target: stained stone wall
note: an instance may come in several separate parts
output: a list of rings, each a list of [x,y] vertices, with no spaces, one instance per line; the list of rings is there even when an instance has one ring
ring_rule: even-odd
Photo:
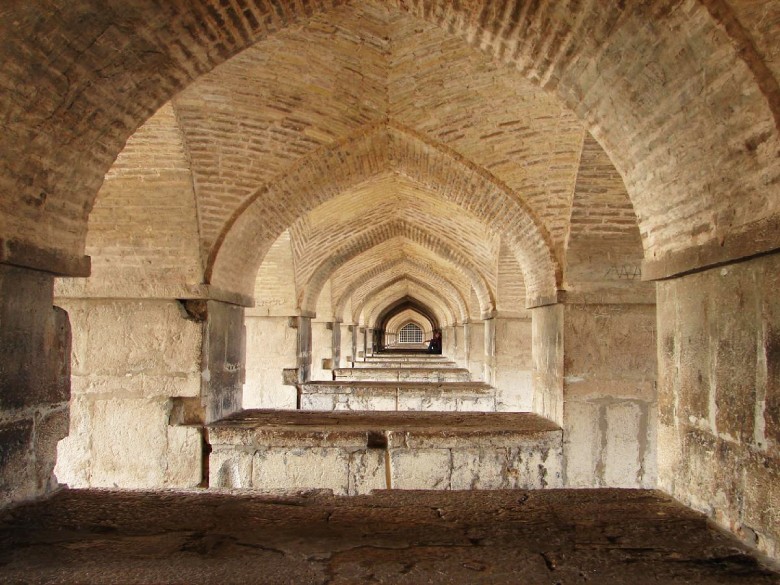
[[[71,331],[67,312],[52,305],[53,276],[47,273],[0,264],[0,507],[13,502],[42,496],[56,488],[57,483],[53,475],[57,442],[67,434],[70,391],[70,361]]]
[[[563,423],[563,361],[564,343],[563,338],[564,316],[563,305],[557,304],[532,309],[532,354],[534,395],[533,400],[533,411],[559,424]]]
[[[564,308],[564,442],[566,484],[571,487],[656,487],[656,365],[655,306],[642,304],[567,304]]]
[[[498,389],[498,410],[515,411],[532,411],[534,390],[533,385],[532,336],[532,323],[530,318],[510,318],[496,317],[495,322],[495,348],[493,385]]]
[[[181,399],[199,402],[202,382],[201,361],[203,324],[189,315],[178,301],[151,300],[63,299],[56,301],[71,314],[73,331],[71,416],[68,437],[59,443],[56,473],[59,480],[73,487],[101,486],[106,487],[147,488],[168,486],[193,487],[201,481],[201,435],[197,428],[169,425],[174,400]]]
[[[718,523],[776,558],[780,553],[780,303],[780,255],[774,254],[658,283],[659,437],[659,485],[682,502],[706,513]]]

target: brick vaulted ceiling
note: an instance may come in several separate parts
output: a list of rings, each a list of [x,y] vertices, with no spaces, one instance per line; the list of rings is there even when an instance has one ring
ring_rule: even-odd
[[[26,204],[18,207],[3,201],[2,227],[21,241],[77,256],[96,185],[121,144],[147,115],[183,87],[166,110],[191,173],[197,211],[198,257],[204,280],[227,290],[251,294],[254,276],[267,250],[284,230],[347,190],[397,192],[416,184],[420,193],[464,208],[487,232],[481,244],[496,251],[501,244],[515,256],[530,299],[549,296],[562,284],[574,194],[611,192],[622,175],[621,206],[632,198],[646,260],[714,242],[726,255],[743,230],[771,221],[777,212],[778,148],[778,69],[767,49],[778,19],[745,7],[733,11],[728,2],[568,3],[491,3],[409,2],[245,3],[171,2],[163,8],[150,0],[134,0],[115,10],[110,2],[100,8],[85,0],[58,8],[44,19],[19,8],[8,11],[6,43],[11,55],[6,82],[22,75],[27,30],[67,33],[96,16],[93,44],[75,42],[59,55],[48,54],[44,43],[27,53],[50,65],[35,91],[18,82],[3,99],[9,104],[4,145],[16,140],[24,156],[3,158],[3,191],[20,193]],[[604,232],[631,228],[621,212],[618,222],[575,203],[578,226],[600,224]],[[359,235],[347,218],[341,218],[328,237],[328,246],[352,250]],[[436,231],[430,216],[411,206],[393,225]],[[590,160],[611,158],[616,168],[604,173],[580,173],[584,144]],[[388,236],[373,230],[380,239],[362,244],[360,255]],[[68,82],[65,102],[57,103],[62,78]],[[148,14],[158,15],[158,26],[143,29]],[[480,278],[491,283],[491,268],[477,267]],[[316,250],[296,250],[298,259],[315,258]],[[482,304],[496,302],[488,285]],[[87,117],[87,104],[106,102]],[[324,279],[339,269],[337,263],[319,276]],[[31,221],[48,226],[31,232]],[[321,236],[307,235],[308,241],[322,243]],[[453,236],[452,224],[439,230]],[[773,243],[759,237],[758,248]]]

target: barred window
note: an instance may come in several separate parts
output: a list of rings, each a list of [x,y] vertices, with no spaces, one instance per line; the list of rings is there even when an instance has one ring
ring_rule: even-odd
[[[420,327],[413,323],[409,323],[402,327],[399,334],[399,343],[423,343],[423,333]]]

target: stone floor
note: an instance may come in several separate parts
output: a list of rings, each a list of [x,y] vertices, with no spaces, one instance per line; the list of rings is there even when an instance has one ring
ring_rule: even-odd
[[[205,492],[127,492],[66,490],[43,502],[21,506],[0,515],[0,583],[253,583],[278,584],[438,583],[544,585],[595,584],[780,584],[780,575],[762,568],[739,544],[710,527],[702,516],[686,509],[657,492],[628,490],[459,492],[380,492],[367,496],[337,498],[322,492],[292,495],[258,495]]]

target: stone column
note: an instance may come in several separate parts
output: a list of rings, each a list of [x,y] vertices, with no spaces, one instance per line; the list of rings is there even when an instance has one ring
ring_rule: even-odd
[[[564,361],[563,328],[563,305],[558,304],[532,308],[532,349],[534,398],[533,403],[533,411],[559,424],[563,424],[563,371]]]
[[[531,411],[533,407],[533,372],[532,349],[532,328],[531,319],[499,316],[493,319],[494,323],[495,338],[494,377],[492,383],[497,389],[498,409],[502,411]]]
[[[644,488],[655,487],[656,366],[655,305],[640,303],[568,303],[563,306],[564,384],[565,478],[569,487],[604,487]]]
[[[493,318],[483,320],[484,335],[483,350],[484,361],[483,368],[483,381],[491,385],[495,386],[495,374],[496,342],[496,320]]]
[[[473,321],[468,324],[466,339],[468,339],[467,352],[467,366],[471,374],[472,381],[483,381],[485,374],[485,327],[483,321]]]
[[[326,321],[319,321],[315,319],[311,319],[311,369],[310,380],[332,380],[332,374],[334,349],[333,345],[334,339],[334,323]]]
[[[52,472],[55,466],[57,442],[67,435],[69,415],[71,334],[67,312],[53,305],[53,275],[35,270],[0,264],[0,506],[23,500],[39,497],[51,491],[57,484]]]
[[[659,376],[658,382],[659,486],[683,503],[703,512],[753,546],[775,558],[780,558],[780,522],[778,518],[780,491],[780,294],[780,253],[775,253],[658,282],[657,308]]]
[[[341,334],[341,321],[331,322],[332,332],[332,340],[331,344],[332,350],[332,369],[339,368],[341,363],[342,351],[341,345],[342,341]]]
[[[297,316],[254,316],[246,315],[247,345],[246,368],[246,381],[244,386],[243,399],[244,408],[269,408],[296,409],[297,389],[285,380],[284,372],[291,370],[295,372],[293,384],[297,381],[298,347]],[[252,309],[247,309],[246,313],[251,313]]]
[[[311,380],[312,355],[312,332],[311,317],[301,316],[294,319],[297,327],[297,357],[298,355],[297,368],[298,372],[297,377],[297,383],[304,383]]]
[[[206,301],[191,301],[199,304],[200,310],[188,312],[184,303],[174,300],[152,299],[58,298],[57,303],[68,309],[73,329],[72,375],[73,392],[70,416],[70,435],[59,444],[56,476],[73,487],[119,487],[126,488],[193,487],[200,483],[202,446],[199,425],[205,417],[201,394],[211,373],[204,365]],[[194,426],[178,426],[185,419]]]

